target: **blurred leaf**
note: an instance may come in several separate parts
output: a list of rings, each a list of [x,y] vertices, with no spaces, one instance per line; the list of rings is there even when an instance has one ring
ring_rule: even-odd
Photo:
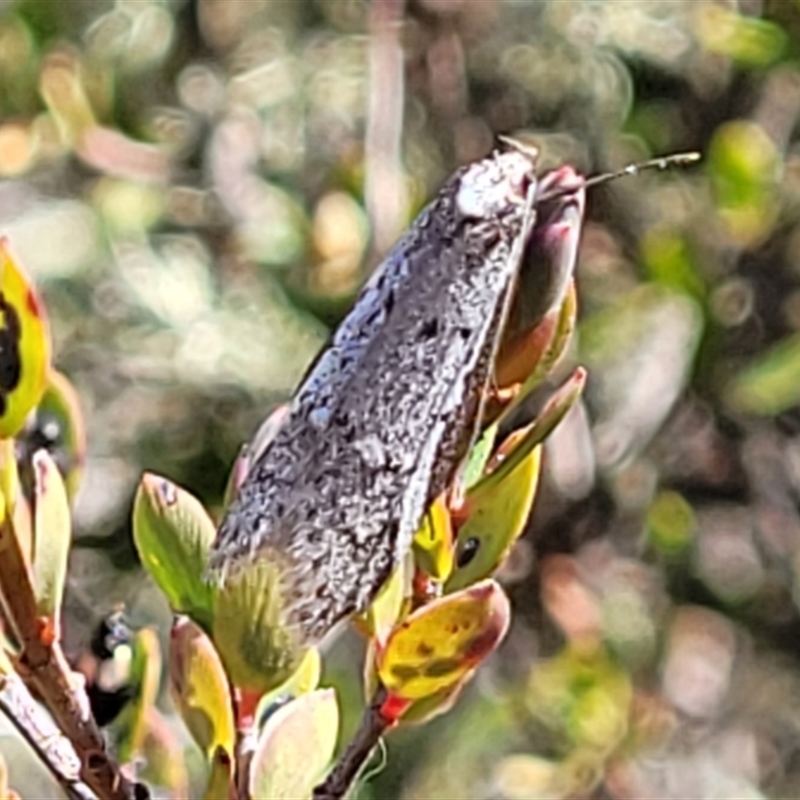
[[[566,738],[571,747],[591,750],[601,755],[609,754],[622,740],[628,731],[630,710],[633,693],[630,676],[614,663],[601,646],[590,650],[568,647],[555,657],[538,666],[532,671],[526,700],[531,713],[547,727]]]
[[[161,674],[162,658],[157,636],[153,630],[146,628],[138,630],[132,642],[132,656],[129,681],[134,691],[133,699],[128,703],[113,724],[116,735],[117,750],[120,763],[125,764],[136,758],[140,752],[147,730],[147,724],[158,693]]]
[[[50,368],[48,372],[46,389],[32,417],[28,420],[22,436],[33,450],[46,447],[58,466],[64,479],[70,501],[74,500],[82,478],[87,446],[85,425],[78,395],[68,379],[56,370]]]
[[[141,749],[139,754],[143,762],[142,768],[137,777],[151,787],[162,787],[170,790],[170,796],[177,798],[188,797],[188,777],[182,743],[171,726],[153,705],[148,712]]]
[[[529,800],[535,798],[542,800],[558,800],[580,796],[588,796],[603,776],[603,763],[578,754],[561,762],[527,754],[516,754],[504,758],[498,765],[493,776],[493,782],[498,788],[504,800]]]
[[[781,161],[774,142],[760,125],[749,121],[739,120],[721,125],[715,132],[708,151],[707,167],[718,199],[719,214],[726,223],[729,235],[741,246],[751,247],[769,233],[776,222],[778,209],[775,186]]]
[[[696,16],[698,23],[697,29],[701,42],[711,52],[728,56],[741,63],[756,66],[766,66],[778,60],[786,49],[787,36],[784,30],[773,22],[718,5],[709,4],[701,6]]]
[[[210,639],[199,627],[186,617],[178,617],[173,624],[170,645],[169,671],[170,687],[173,699],[187,728],[210,762],[219,747],[233,755],[236,735],[232,699],[226,674],[221,661]]]
[[[762,416],[774,416],[800,403],[800,333],[785,338],[759,356],[750,364],[742,369],[734,378],[727,389],[727,395],[731,406],[740,413]]]
[[[612,303],[582,322],[580,332],[581,361],[586,364],[591,378],[587,399],[596,419],[593,430],[596,457],[600,468],[617,467],[641,451],[664,422],[689,380],[697,348],[701,338],[703,318],[698,304],[688,296],[654,283],[644,283],[620,296]]]
[[[646,524],[649,541],[659,552],[668,557],[674,557],[686,551],[692,540],[696,524],[695,516],[692,508],[679,493],[671,491],[663,491],[656,496],[647,511]]]
[[[44,310],[35,287],[27,279],[11,255],[5,240],[0,238],[0,353],[2,357],[0,364],[0,438],[7,438],[15,435],[23,425],[27,415],[38,403],[44,391],[51,350],[49,330]]]
[[[199,501],[186,491],[164,478],[146,472],[141,479],[134,503],[133,514],[133,539],[142,562],[166,596],[174,611],[186,613],[205,629],[210,629],[214,604],[214,588],[203,579],[209,550],[216,534],[214,524]]]
[[[391,634],[384,647],[377,652],[377,670],[383,684],[392,695],[409,700],[416,700],[441,691],[458,683],[494,650],[505,634],[510,618],[508,599],[497,583],[487,580],[461,591],[432,601],[411,614]]]
[[[40,77],[40,93],[57,124],[63,140],[73,147],[78,146],[88,130],[95,126],[95,117],[86,93],[80,72],[81,65],[76,58],[61,51],[48,57],[43,66]]]
[[[9,796],[8,771],[5,759],[3,757],[1,752],[0,754],[0,800],[8,800]]]
[[[54,461],[46,450],[41,450],[33,455],[33,465],[35,480],[34,509],[34,542],[32,572],[38,613],[58,626],[60,619],[60,608],[64,592],[72,533],[69,503],[62,478]]]
[[[241,567],[227,577],[217,597],[213,623],[213,639],[232,683],[238,688],[264,692],[272,690],[290,677],[299,666],[306,653],[298,639],[298,632],[288,627],[284,614],[281,586],[280,564],[262,558]]]
[[[423,521],[413,540],[413,547],[416,564],[435,581],[441,582],[447,579],[453,569],[453,533],[450,514],[446,502],[446,495],[442,495],[431,504],[424,517]]]
[[[465,501],[468,515],[466,521],[459,527],[455,548],[455,568],[445,585],[445,593],[456,591],[491,575],[506,557],[516,539],[523,533],[535,498],[539,480],[541,457],[541,446],[536,446],[498,485],[480,483],[467,494]],[[534,425],[518,433],[524,437]]]
[[[339,713],[335,690],[321,689],[297,698],[278,710],[267,722],[260,735],[251,763],[249,791],[251,797],[275,800],[308,800],[332,758],[338,737]]]
[[[706,293],[705,283],[693,260],[686,237],[676,230],[656,226],[647,231],[641,241],[640,248],[644,264],[650,275],[654,280],[671,288],[693,296],[699,300],[703,299]]]

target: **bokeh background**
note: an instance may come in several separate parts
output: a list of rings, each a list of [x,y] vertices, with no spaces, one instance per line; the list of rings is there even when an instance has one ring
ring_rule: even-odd
[[[587,396],[547,446],[544,484],[528,531],[503,571],[516,614],[508,641],[451,713],[424,727],[392,735],[358,792],[360,798],[800,798],[800,237],[800,2],[788,0],[7,0],[0,2],[0,229],[42,288],[51,317],[58,364],[79,390],[87,421],[89,452],[77,513],[66,629],[70,650],[77,655],[99,618],[124,602],[131,623],[168,629],[168,610],[138,566],[128,527],[132,496],[143,469],[166,474],[217,508],[236,449],[289,393],[368,273],[432,192],[456,166],[488,154],[499,132],[540,146],[543,167],[569,162],[588,174],[671,151],[700,150],[703,165],[681,172],[646,174],[591,191],[578,271],[581,323],[571,362],[590,368]],[[361,700],[358,639],[345,636],[328,653],[328,679],[341,685],[347,731],[355,726]]]

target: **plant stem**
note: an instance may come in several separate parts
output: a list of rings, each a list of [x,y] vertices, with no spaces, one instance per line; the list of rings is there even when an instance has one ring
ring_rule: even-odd
[[[358,730],[323,783],[316,787],[313,794],[313,800],[343,800],[363,769],[367,761],[383,736],[396,722],[387,718],[382,712],[383,705],[389,695],[383,686],[379,686],[364,713]]]

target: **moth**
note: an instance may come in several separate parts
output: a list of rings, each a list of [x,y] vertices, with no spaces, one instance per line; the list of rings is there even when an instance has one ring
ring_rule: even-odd
[[[537,177],[537,152],[514,145],[455,172],[379,266],[299,388],[278,431],[256,459],[223,520],[213,547],[209,570],[222,582],[259,559],[279,564],[280,623],[294,629],[303,645],[316,643],[340,620],[367,607],[407,551],[430,503],[449,486],[478,435],[492,384],[493,368],[523,270],[547,270],[533,305],[540,317],[563,300],[574,268],[588,181],[566,166]]]

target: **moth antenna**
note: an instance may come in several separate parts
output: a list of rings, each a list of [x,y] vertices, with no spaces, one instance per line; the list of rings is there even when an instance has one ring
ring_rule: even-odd
[[[652,159],[642,162],[634,163],[614,172],[604,173],[586,178],[583,183],[584,188],[601,184],[623,177],[637,174],[642,171],[653,169],[658,170],[664,170],[674,166],[683,167],[698,162],[701,158],[701,153],[694,151],[692,152],[680,153]]]
[[[577,185],[568,187],[562,187],[550,192],[545,192],[537,197],[537,201],[546,201],[570,195],[578,189],[584,189],[606,183],[624,177],[634,175],[647,170],[663,170],[673,167],[684,167],[700,161],[702,157],[700,152],[695,151],[679,153],[647,160],[642,162],[633,163],[613,172],[603,173],[585,178]]]

